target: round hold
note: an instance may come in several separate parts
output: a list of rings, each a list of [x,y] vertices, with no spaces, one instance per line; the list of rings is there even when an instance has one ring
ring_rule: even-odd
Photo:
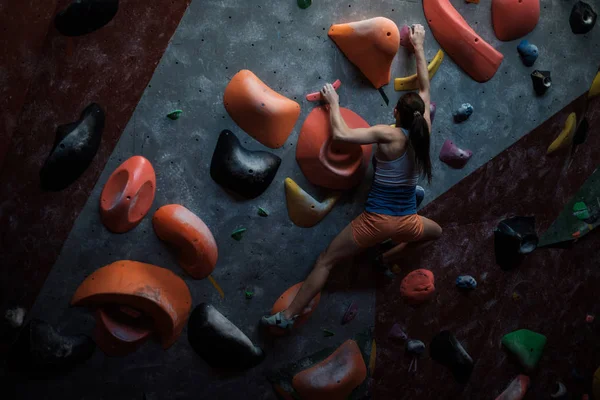
[[[414,52],[414,47],[411,41],[410,37],[411,29],[408,25],[404,25],[400,30],[400,45],[411,52]]]
[[[100,201],[100,214],[102,222],[113,233],[123,233],[129,231],[139,224],[149,210],[154,200],[156,187],[156,178],[154,169],[149,161],[141,156],[133,156],[120,165],[110,176],[102,191]]]
[[[477,286],[477,281],[472,276],[468,275],[462,275],[458,277],[457,276],[456,283],[455,281],[457,287],[461,289],[470,290],[475,289]]]
[[[453,113],[454,121],[457,123],[463,122],[467,120],[472,114],[474,110],[472,105],[469,103],[464,103]]]
[[[574,34],[583,34],[587,33],[592,30],[595,24],[597,19],[597,15],[590,5],[582,1],[578,1],[573,7],[570,16],[569,21],[571,29]]]
[[[422,341],[411,339],[413,340],[409,340],[406,344],[406,352],[413,356],[419,356],[425,352],[425,345]]]
[[[539,54],[539,51],[537,46],[528,42],[527,40],[522,40],[519,44],[517,48],[522,61],[524,65],[529,67],[533,65],[537,59]]]
[[[403,299],[409,304],[414,305],[418,305],[426,302],[432,298],[435,292],[434,280],[434,276],[431,271],[424,269],[418,269],[411,272],[402,280],[400,288],[400,293]]]

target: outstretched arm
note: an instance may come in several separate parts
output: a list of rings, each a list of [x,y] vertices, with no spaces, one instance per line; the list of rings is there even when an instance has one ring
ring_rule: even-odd
[[[425,31],[423,25],[417,24],[411,28],[410,38],[414,48],[417,67],[417,76],[419,84],[419,94],[424,102],[425,104],[425,112],[424,117],[428,123],[431,132],[430,111],[430,87],[429,74],[424,52],[424,45]]]

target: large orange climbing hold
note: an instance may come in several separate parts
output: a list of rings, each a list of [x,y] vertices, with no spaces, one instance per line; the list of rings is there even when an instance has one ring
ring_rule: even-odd
[[[316,185],[336,190],[346,190],[358,185],[362,180],[368,168],[372,150],[372,145],[360,145],[332,140],[332,131],[329,119],[329,112],[324,106],[313,108],[307,117],[301,129],[296,148],[296,159],[302,171],[309,181]],[[341,114],[349,128],[365,128],[369,127],[368,123],[357,114],[346,108],[340,107]]]
[[[247,133],[265,146],[272,148],[278,148],[283,145],[292,131],[300,113],[300,108],[299,104],[274,91],[259,79],[255,74],[248,70],[241,70],[234,76],[226,87],[223,100],[225,108],[233,120]]]
[[[352,63],[357,66],[373,85],[377,89],[389,83],[391,75],[391,64],[400,44],[400,35],[397,25],[389,19],[382,17],[378,17],[361,21],[332,25],[329,30],[328,35]]]
[[[486,42],[478,35],[473,30],[451,4],[449,0],[423,0],[424,13],[435,38],[448,55],[469,75],[478,82],[485,82],[493,77],[503,60],[503,55]]]
[[[504,41],[509,41],[517,39],[526,35],[534,29],[538,22],[540,14],[540,0],[492,0],[492,20],[495,33],[498,39]]]
[[[433,297],[435,290],[433,273],[429,270],[423,269],[418,269],[411,272],[402,280],[400,290],[401,297],[409,304],[414,305],[418,305],[426,302]]]
[[[365,363],[359,347],[355,341],[351,340],[347,340],[327,358],[321,362],[293,376],[292,385],[302,400],[346,400],[352,391],[357,387],[366,379],[367,371]]]
[[[97,270],[87,277],[77,289],[71,301],[74,306],[100,307],[110,304],[122,305],[138,310],[152,319],[153,330],[158,333],[165,349],[169,347],[176,341],[184,326],[189,315],[192,303],[190,291],[182,279],[169,270],[149,264],[126,260],[121,260],[108,265]]]
[[[111,231],[115,233],[121,233],[129,231],[139,224],[149,210],[155,197],[156,183],[155,172],[150,162],[142,156],[133,156],[120,165],[110,176],[102,191],[100,201],[100,213],[103,224]]]
[[[218,256],[217,244],[210,230],[204,222],[192,212],[183,206],[175,204],[171,204],[162,207],[157,210],[152,220],[155,232],[159,238],[172,246],[176,251],[179,263],[186,272],[196,279],[206,278],[215,268]]]
[[[275,314],[288,308],[291,303],[302,286],[303,282],[300,282],[287,289],[277,300],[273,306],[271,313]],[[297,328],[305,323],[316,309],[320,301],[320,293],[318,293],[310,302],[296,319],[294,323],[294,328]],[[281,329],[274,327],[270,329],[272,334],[277,335],[281,335],[286,332]]]

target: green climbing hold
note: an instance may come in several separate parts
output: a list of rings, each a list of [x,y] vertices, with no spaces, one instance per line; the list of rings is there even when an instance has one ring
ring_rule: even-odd
[[[172,120],[177,120],[182,115],[183,111],[181,110],[175,110],[166,115],[168,118]]]
[[[245,228],[241,228],[234,230],[231,235],[232,238],[238,241],[240,241],[241,240],[244,233],[247,229]]]
[[[246,299],[252,299],[254,295],[255,294],[251,291],[247,290],[246,289],[245,294]]]
[[[327,329],[323,329],[324,336],[326,337],[330,337],[335,335],[335,333]]]
[[[521,329],[505,335],[501,341],[508,351],[515,355],[523,366],[528,370],[531,370],[535,368],[541,357],[547,340],[546,336],[526,329]]]
[[[580,220],[585,220],[591,217],[587,206],[584,202],[578,202],[573,205],[573,215],[577,217]]]
[[[270,214],[267,211],[261,207],[258,207],[258,212],[257,212],[259,216],[266,217]]]
[[[304,9],[305,9],[311,6],[312,2],[312,0],[297,0],[297,5],[298,3],[299,8]]]

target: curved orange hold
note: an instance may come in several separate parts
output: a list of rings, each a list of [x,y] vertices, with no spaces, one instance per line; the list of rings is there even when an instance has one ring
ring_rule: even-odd
[[[168,243],[177,253],[179,265],[190,275],[196,279],[202,279],[211,274],[216,265],[218,257],[218,251],[216,242],[210,230],[204,222],[191,211],[180,205],[172,204],[159,208],[155,213],[152,220],[155,232],[160,239]]]
[[[96,325],[94,331],[94,340],[100,349],[108,356],[123,356],[133,352],[152,335],[151,320],[135,310],[122,310],[126,308],[108,307],[110,308],[99,308],[96,312]]]
[[[86,278],[77,289],[71,301],[71,305],[78,306],[96,307],[111,304],[128,306],[141,312],[153,320],[153,330],[157,332],[161,339],[163,348],[168,348],[176,341],[186,322],[190,312],[192,301],[190,292],[184,281],[169,270],[149,264],[126,260],[121,260],[108,265],[97,270]]]
[[[295,375],[292,381],[292,385],[299,395],[301,399],[314,400],[346,400],[352,391],[357,387],[366,379],[367,371],[360,349],[356,342],[352,340],[347,340],[327,358],[321,362]]]
[[[288,308],[291,303],[302,286],[303,282],[299,282],[286,290],[277,300],[273,306],[270,314],[275,314]],[[321,294],[319,292],[305,308],[301,314],[296,319],[294,323],[294,328],[298,328],[306,322],[315,310],[319,303]],[[277,335],[281,335],[286,333],[284,330],[274,327],[270,329],[272,334]]]
[[[451,4],[449,0],[423,0],[424,13],[434,36],[440,45],[461,68],[476,81],[481,82],[487,81],[493,77],[503,60],[503,55],[477,35]]]
[[[155,171],[150,161],[141,156],[133,156],[124,162],[111,174],[102,191],[100,201],[100,213],[102,222],[112,233],[123,233],[129,231],[139,224],[149,210],[155,197],[156,183]]]
[[[226,87],[223,100],[226,110],[239,127],[262,144],[271,148],[278,148],[283,145],[292,131],[300,113],[300,108],[299,104],[274,91],[259,79],[255,74],[248,70],[241,70],[234,76]]]
[[[328,34],[345,55],[367,78],[377,89],[389,83],[391,76],[391,65],[400,44],[400,35],[397,25],[389,19],[382,17],[378,17],[370,19],[343,24],[335,24],[330,27]]]
[[[306,118],[300,132],[296,149],[296,159],[302,171],[309,181],[316,185],[336,190],[346,190],[358,185],[362,180],[368,168],[372,150],[372,145],[361,145],[342,142],[332,140],[332,132],[329,120],[329,110],[322,106],[313,109]],[[341,107],[340,112],[345,121],[350,128],[366,128],[370,125],[357,114],[348,109]]]
[[[504,41],[509,41],[517,39],[526,35],[534,29],[538,22],[540,14],[540,4],[539,0],[492,0],[492,18],[493,26],[497,39]]]

